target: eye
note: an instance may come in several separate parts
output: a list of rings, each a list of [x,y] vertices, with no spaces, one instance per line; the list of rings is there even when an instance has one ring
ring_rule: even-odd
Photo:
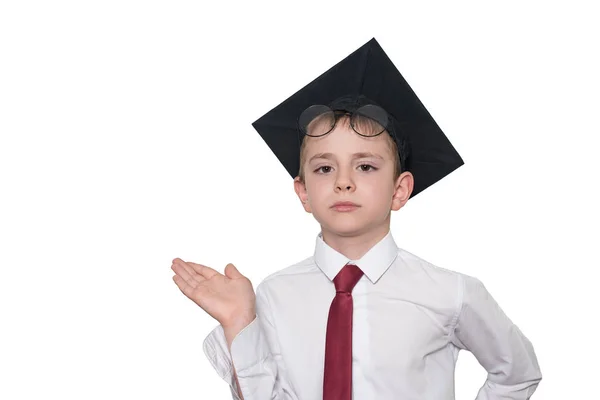
[[[372,170],[374,171],[378,169],[373,166],[368,164],[364,164],[360,165],[360,167],[363,172],[368,172]],[[366,169],[363,167],[367,167]]]
[[[314,171],[321,174],[320,170],[321,171],[324,169],[329,168],[329,169],[332,167],[328,166],[323,166],[318,168]],[[328,171],[324,171],[321,173],[325,173],[330,172],[330,170]]]

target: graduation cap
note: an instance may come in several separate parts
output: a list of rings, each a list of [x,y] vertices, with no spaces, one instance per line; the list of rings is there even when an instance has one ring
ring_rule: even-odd
[[[411,198],[464,164],[462,159],[405,80],[374,38],[257,120],[252,124],[289,173],[293,178],[298,175],[300,163],[299,118],[306,109],[313,105],[336,105],[338,109],[353,111],[359,106],[370,103],[383,108],[388,115],[395,138],[403,138],[409,148],[403,168],[413,174],[415,182]],[[357,101],[345,101],[350,98]]]

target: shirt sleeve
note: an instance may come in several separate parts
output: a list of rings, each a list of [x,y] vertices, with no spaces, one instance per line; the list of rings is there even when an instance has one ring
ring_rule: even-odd
[[[487,290],[481,281],[468,275],[460,274],[459,276],[462,301],[454,331],[451,339],[453,344],[461,349],[465,349],[471,352],[488,373],[486,381],[479,391],[476,400],[529,400],[542,378],[541,371],[532,345],[515,324],[510,320]]]
[[[233,400],[240,400],[234,375],[234,366],[244,400],[299,400],[288,376],[287,370],[280,349],[275,326],[267,296],[264,292],[264,282],[257,287],[256,294],[256,318],[233,339],[230,352],[228,348],[222,325],[218,325],[206,338],[203,345],[204,352],[219,376],[229,384]]]

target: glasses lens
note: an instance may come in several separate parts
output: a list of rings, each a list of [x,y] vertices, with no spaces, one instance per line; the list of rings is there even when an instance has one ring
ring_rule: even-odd
[[[329,132],[335,124],[335,116],[333,111],[329,107],[322,105],[314,105],[309,107],[300,115],[299,122],[299,128],[305,135],[312,136],[322,136]]]
[[[386,111],[375,105],[365,105],[356,110],[352,118],[352,126],[356,132],[364,136],[375,136],[380,134],[388,127],[389,117]]]

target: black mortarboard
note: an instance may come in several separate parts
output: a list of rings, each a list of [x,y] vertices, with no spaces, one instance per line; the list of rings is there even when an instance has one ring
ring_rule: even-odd
[[[301,113],[310,106],[316,104],[330,105],[335,100],[338,105],[341,97],[358,96],[369,99],[384,109],[390,116],[395,134],[404,137],[408,145],[408,155],[405,168],[414,175],[415,183],[411,198],[464,164],[460,156],[378,43],[375,37],[252,124],[292,177],[298,176],[300,148],[298,120]]]

